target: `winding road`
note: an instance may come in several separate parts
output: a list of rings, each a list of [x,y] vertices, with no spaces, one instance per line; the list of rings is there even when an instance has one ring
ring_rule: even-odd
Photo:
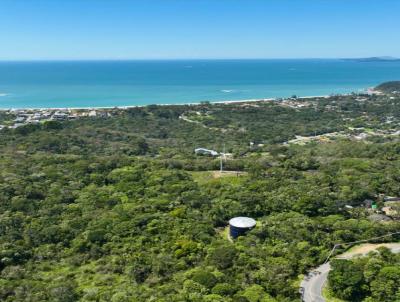
[[[307,302],[326,302],[325,298],[322,295],[322,291],[327,281],[328,274],[331,269],[330,263],[329,262],[320,266],[316,269],[312,271],[305,277],[301,283],[301,287],[300,291],[302,295],[302,301]],[[357,256],[361,256],[365,255],[374,250],[380,247],[385,247],[389,248],[392,252],[396,253],[400,253],[400,243],[387,243],[383,244],[363,244],[358,246],[343,254],[336,257],[338,259],[350,259]]]

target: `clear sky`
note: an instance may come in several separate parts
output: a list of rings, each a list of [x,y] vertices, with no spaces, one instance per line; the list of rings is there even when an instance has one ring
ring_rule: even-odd
[[[400,57],[400,0],[177,0],[0,0],[0,60],[61,59],[166,59],[189,58],[312,58],[381,56],[386,55]]]

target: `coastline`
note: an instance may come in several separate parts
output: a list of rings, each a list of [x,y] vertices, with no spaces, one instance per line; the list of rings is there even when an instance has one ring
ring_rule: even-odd
[[[117,109],[124,110],[132,108],[141,108],[150,106],[154,105],[159,106],[193,106],[200,105],[205,102],[211,104],[230,104],[241,103],[264,102],[271,102],[275,101],[292,99],[290,96],[285,98],[271,98],[249,99],[232,100],[218,101],[204,101],[183,103],[173,104],[175,103],[155,104],[139,105],[117,106],[100,106],[78,107],[24,107],[0,108],[0,111],[11,111],[26,110],[30,111],[53,110],[98,110]],[[318,95],[314,96],[299,96],[295,98],[299,100],[321,98],[327,98],[332,97],[329,95]],[[337,94],[344,96],[350,94]]]
[[[171,106],[175,107],[182,106],[193,106],[193,110],[205,103],[212,106],[235,104],[243,104],[241,106],[252,106],[249,104],[253,103],[253,106],[259,106],[255,104],[266,103],[275,103],[290,106],[297,106],[302,107],[308,104],[307,100],[326,98],[332,97],[325,95],[320,96],[309,96],[282,98],[271,98],[249,99],[236,100],[214,101],[215,102],[207,101],[195,102],[176,104],[156,104],[125,106],[86,107],[64,107],[42,108],[12,108],[0,109],[0,113],[3,113],[7,115],[13,115],[14,119],[0,125],[0,130],[7,128],[13,129],[30,124],[39,124],[48,121],[56,120],[60,121],[67,120],[74,120],[83,117],[107,117],[111,115],[118,114],[123,111],[132,108],[144,108],[148,106]]]

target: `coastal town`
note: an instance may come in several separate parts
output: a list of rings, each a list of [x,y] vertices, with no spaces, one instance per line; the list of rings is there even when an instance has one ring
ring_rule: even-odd
[[[116,115],[120,112],[135,107],[125,107],[101,108],[43,108],[37,109],[33,108],[27,109],[0,109],[0,113],[3,117],[0,121],[0,130],[6,128],[15,129],[22,126],[30,124],[37,124],[49,121],[70,121],[82,118],[105,118]],[[264,103],[269,102],[279,102],[282,106],[294,108],[304,108],[310,106],[311,104],[305,100],[308,98],[289,98],[287,99],[276,99],[254,100],[232,101],[221,102],[222,104],[243,103],[243,106],[257,106],[257,103],[262,102]],[[180,118],[189,122],[193,122],[182,115]]]
[[[0,112],[3,116],[3,120],[0,125],[0,130],[7,128],[13,129],[29,124],[34,124],[43,123],[49,121],[60,121],[75,120],[79,118],[86,117],[102,117],[104,118],[109,116],[112,114],[112,110],[98,109],[69,109],[13,109],[1,110]]]
[[[11,129],[15,129],[24,125],[44,123],[48,121],[72,121],[81,118],[105,118],[117,115],[124,111],[139,106],[123,106],[125,107],[69,108],[56,108],[0,109],[0,130],[7,128]],[[310,108],[317,110],[317,105],[319,101],[325,100],[328,102],[323,109],[329,111],[342,112],[334,98],[350,98],[359,103],[363,103],[371,99],[369,97],[382,96],[382,92],[371,88],[359,94],[351,94],[299,97],[295,95],[287,98],[277,98],[229,101],[217,102],[214,104],[227,105],[236,104],[241,107],[248,108],[256,108],[263,104],[269,104],[273,103],[283,107],[299,110]],[[369,136],[378,135],[398,135],[399,131],[396,129],[392,131],[381,131],[364,133],[363,128],[349,128],[351,133],[341,131],[306,137],[297,136],[286,143],[302,144],[313,141],[325,141],[337,137],[344,137],[358,139],[364,139]],[[212,128],[203,124],[202,121],[210,117],[210,112],[201,112],[197,110],[190,110],[180,115],[181,120],[191,123],[195,123],[211,130],[226,131],[226,129],[220,128]],[[397,91],[391,91],[390,100],[394,100],[397,95]],[[393,117],[388,117],[387,123],[393,123]],[[200,104],[186,104],[190,107],[195,107]],[[204,104],[211,104],[207,102]]]

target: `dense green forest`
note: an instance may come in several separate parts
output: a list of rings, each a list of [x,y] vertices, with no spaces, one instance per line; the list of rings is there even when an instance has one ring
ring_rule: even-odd
[[[301,275],[324,261],[334,244],[379,236],[399,229],[399,222],[381,223],[368,219],[368,211],[358,207],[366,199],[376,199],[379,194],[400,196],[400,140],[396,131],[400,130],[400,100],[381,96],[350,95],[311,99],[294,99],[290,101],[170,106],[153,106],[125,109],[110,109],[110,117],[94,117],[62,122],[54,121],[1,130],[0,135],[0,301],[106,301],[119,302],[132,301],[279,302],[300,301],[298,290]],[[257,227],[248,234],[232,242],[226,235],[228,219],[238,215],[256,218]],[[220,159],[193,154],[197,146],[229,152],[224,167],[229,172],[218,174]],[[330,134],[329,139],[314,140],[304,143],[289,143],[298,136],[316,138]],[[378,258],[383,268],[398,265],[398,258]],[[384,277],[378,274],[363,282],[379,287]],[[379,289],[355,294],[359,297],[380,295]]]
[[[382,248],[377,252],[373,252],[366,257],[359,258],[354,260],[334,260],[332,263],[332,270],[329,276],[329,282],[330,286],[337,297],[351,301],[379,302],[396,301],[400,300],[400,256],[392,253],[387,248]]]

